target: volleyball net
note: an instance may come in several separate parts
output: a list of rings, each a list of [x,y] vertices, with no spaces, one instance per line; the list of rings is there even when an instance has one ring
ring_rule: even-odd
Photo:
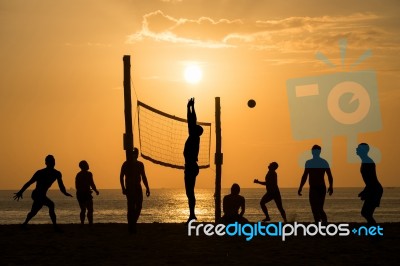
[[[184,169],[185,162],[183,154],[185,142],[188,137],[188,127],[187,120],[169,114],[156,109],[137,100],[138,124],[141,156],[145,159],[157,164],[168,167],[180,169]],[[210,167],[210,156],[211,134],[211,123],[201,122],[196,123],[202,126],[204,131],[200,139],[200,146],[198,158],[198,162],[199,168],[206,168]]]

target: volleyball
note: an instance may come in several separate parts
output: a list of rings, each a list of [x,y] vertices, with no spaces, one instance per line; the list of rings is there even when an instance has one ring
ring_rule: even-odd
[[[256,104],[255,100],[251,99],[250,100],[249,99],[247,103],[248,107],[253,108],[257,105]]]

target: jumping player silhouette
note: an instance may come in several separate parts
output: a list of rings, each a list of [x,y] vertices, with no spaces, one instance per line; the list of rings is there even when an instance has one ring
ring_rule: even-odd
[[[185,167],[184,174],[184,178],[186,194],[187,195],[190,214],[187,223],[192,220],[197,218],[195,214],[195,209],[196,201],[194,189],[195,188],[196,178],[199,172],[199,168],[197,163],[198,159],[199,148],[200,142],[200,137],[203,132],[203,128],[199,125],[197,125],[197,118],[194,105],[195,103],[194,98],[191,98],[187,104],[187,109],[188,131],[189,135],[185,143],[184,149]]]

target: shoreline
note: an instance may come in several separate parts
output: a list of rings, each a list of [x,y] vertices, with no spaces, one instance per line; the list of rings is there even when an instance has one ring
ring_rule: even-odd
[[[139,264],[164,265],[168,264],[183,265],[191,264],[198,265],[210,264],[217,265],[246,265],[278,263],[284,265],[296,263],[302,265],[353,265],[368,264],[397,265],[400,255],[400,222],[378,224],[383,228],[384,235],[380,237],[350,235],[345,237],[335,236],[290,236],[284,242],[280,237],[258,236],[249,241],[243,236],[207,236],[203,234],[188,236],[187,226],[183,223],[138,223],[137,234],[128,234],[127,223],[109,223],[89,225],[71,224],[59,224],[64,233],[55,233],[51,224],[29,224],[27,230],[22,230],[18,224],[8,225],[0,225],[0,248],[2,252],[0,259],[0,265],[126,265]],[[365,223],[350,223],[351,226],[365,226]]]

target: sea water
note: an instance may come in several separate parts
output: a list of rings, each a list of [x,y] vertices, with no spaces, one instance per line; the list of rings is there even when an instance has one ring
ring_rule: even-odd
[[[187,200],[184,189],[152,189],[150,197],[144,196],[143,207],[139,221],[141,223],[180,223],[186,221],[189,214]],[[335,188],[333,196],[327,195],[324,208],[330,222],[365,222],[360,213],[363,202],[356,196],[363,188]],[[126,216],[127,204],[126,197],[118,189],[105,189],[100,191],[99,197],[93,194],[94,208],[94,223],[126,223]],[[18,224],[23,222],[32,205],[31,191],[25,191],[23,200],[13,200],[13,194],[18,191],[0,190],[0,224]],[[313,218],[310,207],[307,188],[303,188],[303,196],[297,196],[297,188],[281,188],[282,201],[289,221],[312,222]],[[73,190],[69,191],[74,197],[67,197],[57,190],[50,190],[47,196],[55,202],[58,223],[80,223],[79,216],[80,209]],[[380,207],[376,209],[374,216],[377,222],[400,222],[400,188],[385,188]],[[215,208],[214,189],[196,189],[196,215],[199,222],[214,222]],[[261,210],[259,202],[266,190],[262,188],[242,188],[240,194],[246,198],[246,206],[245,217],[252,222],[256,222],[265,218]],[[44,206],[36,216],[29,223],[36,224],[50,223],[47,207]],[[273,222],[283,221],[273,200],[267,204],[272,223]],[[231,191],[228,189],[221,189],[221,199]]]

